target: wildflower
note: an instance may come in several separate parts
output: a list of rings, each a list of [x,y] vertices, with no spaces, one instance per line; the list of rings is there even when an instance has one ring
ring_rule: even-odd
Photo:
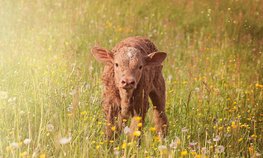
[[[27,138],[22,142],[25,142],[23,143],[27,145],[30,144],[31,140],[32,139]]]
[[[7,146],[6,149],[7,153],[8,152],[12,150],[11,146]]]
[[[83,111],[79,114],[83,115],[87,115],[87,111]]]
[[[186,156],[188,154],[187,150],[183,150],[182,152],[181,150],[181,156]]]
[[[229,125],[227,128],[227,132],[230,132],[231,131],[231,127]]]
[[[263,85],[257,83],[256,85],[255,83],[256,88],[263,88]]]
[[[59,142],[62,146],[63,145],[67,144],[71,141],[72,137],[63,137],[61,138],[60,138]]]
[[[100,147],[100,145],[96,145],[96,146],[97,151]]]
[[[202,147],[201,150],[202,153],[205,154],[207,153],[207,148],[206,147]]]
[[[224,130],[223,129],[223,127],[221,126],[217,129],[220,131]]]
[[[197,154],[195,150],[191,150],[190,153],[194,156]]]
[[[239,137],[238,142],[241,142],[243,139],[244,138],[240,138]]]
[[[47,124],[46,129],[47,127],[47,131],[52,132],[54,130],[54,126],[51,124]]]
[[[256,136],[258,135],[254,134],[250,136],[252,137],[250,138],[256,139],[258,137]]]
[[[114,126],[112,126],[111,129],[112,131],[116,131],[116,127]]]
[[[118,156],[119,154],[120,156],[120,151],[118,150],[114,150],[114,155]]]
[[[181,132],[182,131],[184,133],[188,132],[188,130],[186,127],[182,128]]]
[[[179,144],[181,143],[179,138],[177,137],[176,136],[175,140],[173,140],[169,146],[171,146],[169,147],[175,149],[179,146],[177,145],[181,145]]]
[[[122,149],[125,149],[127,147],[127,143],[125,141],[122,145]]]
[[[158,149],[161,153],[162,154],[166,154],[167,152],[167,147],[164,145],[160,145],[159,147],[158,145]]]
[[[133,135],[139,137],[141,135],[141,131],[135,131],[134,130]]]
[[[155,132],[156,130],[156,128],[155,127],[151,127],[148,129],[152,132]]]
[[[126,134],[126,135],[132,132],[131,131],[131,130],[127,125],[124,129],[124,134]]]
[[[8,98],[8,93],[5,91],[0,91],[0,100],[3,100]]]
[[[46,155],[44,154],[40,154],[39,158],[46,158]]]
[[[25,151],[21,153],[20,152],[20,157],[25,157],[27,154],[27,152]]]
[[[220,145],[218,146],[217,146],[215,150],[217,154],[218,153],[223,153],[225,149],[225,147],[221,145]]]
[[[15,103],[16,99],[16,97],[12,97],[8,99],[8,103],[12,103],[11,104]]]
[[[137,116],[135,118],[136,121],[140,121],[142,118],[143,117]]]
[[[74,108],[73,107],[71,104],[67,107],[67,111],[70,112],[72,112]]]
[[[198,154],[194,157],[197,158],[201,158],[203,156],[199,154]]]
[[[154,141],[159,142],[161,140],[160,137],[161,136],[155,136],[153,137]]]
[[[199,92],[200,90],[200,88],[196,87],[195,90],[195,92]]]
[[[254,153],[254,146],[250,146],[248,149],[251,155],[255,154]]]
[[[19,144],[16,142],[14,142],[9,145],[14,149],[15,149],[19,148]]]
[[[138,123],[137,125],[138,127],[142,127],[142,123]]]
[[[237,128],[237,125],[235,121],[234,120],[231,124],[231,126],[233,129]]]
[[[214,139],[213,137],[213,141],[218,142],[221,138],[221,137],[217,135]]]
[[[193,147],[197,145],[197,142],[190,142],[189,145],[191,147]]]

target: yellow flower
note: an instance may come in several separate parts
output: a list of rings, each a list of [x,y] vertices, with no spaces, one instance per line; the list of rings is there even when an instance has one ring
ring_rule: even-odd
[[[196,158],[200,158],[203,157],[199,154],[198,154],[194,157]]]
[[[138,123],[137,127],[138,125],[138,127],[142,127],[142,123]]]
[[[79,114],[83,115],[87,115],[87,111],[83,111]]]
[[[153,137],[154,141],[159,142],[161,140],[159,136],[155,136]]]
[[[141,135],[141,131],[134,131],[133,135],[139,137]]]
[[[112,131],[116,131],[116,127],[114,126],[112,126],[111,129]]]
[[[136,121],[140,121],[142,118],[143,117],[137,116],[135,118]]]
[[[257,137],[257,136],[258,135],[254,134],[250,136],[254,139],[258,138]]]
[[[152,132],[155,132],[156,130],[156,128],[155,127],[151,127],[148,129]]]
[[[123,119],[123,122],[127,122],[127,119]]]
[[[113,143],[114,143],[114,140],[111,140],[108,142]]]
[[[230,132],[231,131],[231,127],[229,125],[227,128],[227,132]]]
[[[7,152],[12,150],[12,147],[11,146],[7,146],[6,149]]]
[[[27,152],[25,151],[21,153],[20,152],[20,157],[25,157],[27,154]]]
[[[194,157],[197,153],[195,151],[191,151],[191,153]]]
[[[231,127],[234,129],[238,128],[237,127],[237,125],[235,121],[234,120],[231,124]]]
[[[240,138],[239,137],[238,142],[241,142],[243,139],[244,138]]]
[[[99,149],[100,147],[100,145],[98,145],[97,144],[96,149]]]
[[[251,155],[255,154],[254,153],[254,148],[255,147],[251,146],[248,148]]]
[[[46,158],[46,156],[43,152],[43,154],[40,154],[39,158]]]
[[[188,154],[187,150],[183,150],[182,152],[181,150],[181,156],[186,156]]]
[[[127,147],[127,143],[125,141],[122,145],[122,149],[125,149]]]

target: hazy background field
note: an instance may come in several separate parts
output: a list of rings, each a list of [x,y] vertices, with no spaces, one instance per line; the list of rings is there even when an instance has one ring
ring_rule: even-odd
[[[107,1],[103,0],[91,1],[78,0],[72,1],[60,0],[54,1],[0,0],[0,158],[13,157],[154,157],[262,157],[263,145],[263,1],[259,0],[195,0],[184,1],[168,0],[135,0],[131,1],[113,0]],[[168,57],[164,64],[164,73],[167,85],[167,112],[170,124],[169,136],[162,142],[154,132],[151,109],[148,113],[141,146],[137,147],[135,142],[127,142],[127,137],[123,134],[120,139],[106,142],[104,138],[104,129],[105,123],[101,105],[101,98],[102,84],[100,78],[102,66],[93,59],[90,53],[90,49],[97,44],[110,49],[123,38],[138,35],[150,38],[157,45],[159,49],[168,53]]]

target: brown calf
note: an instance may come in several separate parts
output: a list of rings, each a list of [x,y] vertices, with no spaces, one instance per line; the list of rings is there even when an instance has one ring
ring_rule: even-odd
[[[153,104],[154,120],[156,131],[162,136],[166,136],[168,125],[167,118],[165,112],[165,82],[162,73],[162,61],[166,58],[167,54],[163,52],[159,52],[154,44],[148,39],[141,37],[129,37],[117,44],[111,51],[103,48],[95,47],[92,49],[92,53],[98,61],[102,61],[105,65],[102,79],[105,87],[103,94],[103,105],[106,118],[108,124],[106,128],[106,134],[109,139],[112,138],[113,134],[112,126],[116,126],[118,131],[122,130],[130,116],[132,117],[130,128],[131,129],[131,133],[136,130],[140,130],[138,123],[144,124],[144,120],[149,106],[148,95],[151,99]]]

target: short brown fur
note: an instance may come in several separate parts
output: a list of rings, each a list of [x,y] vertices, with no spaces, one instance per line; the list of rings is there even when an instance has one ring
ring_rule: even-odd
[[[120,95],[120,90],[115,81],[114,63],[106,63],[104,69],[102,79],[104,84],[103,101],[103,107],[107,122],[106,130],[106,134],[109,139],[112,139],[113,133],[112,126],[116,126],[118,131],[121,131],[126,124],[126,120],[131,116],[132,118],[130,127],[131,133],[136,130],[142,130],[137,126],[140,121],[143,125],[145,118],[147,112],[149,108],[149,103],[148,98],[149,96],[154,107],[153,110],[153,117],[155,125],[156,130],[161,136],[165,136],[167,132],[168,124],[167,118],[165,112],[165,102],[166,98],[165,89],[165,82],[164,78],[162,74],[162,65],[152,66],[145,66],[142,71],[141,77],[137,84],[136,88],[133,90],[132,95],[129,100],[127,104],[122,105],[122,99]],[[141,37],[132,37],[125,39],[118,44],[109,52],[110,56],[115,56],[119,51],[125,47],[130,47],[135,48],[141,52],[143,57],[158,51],[155,45],[148,39]],[[142,119],[140,120],[138,119],[138,115]]]

